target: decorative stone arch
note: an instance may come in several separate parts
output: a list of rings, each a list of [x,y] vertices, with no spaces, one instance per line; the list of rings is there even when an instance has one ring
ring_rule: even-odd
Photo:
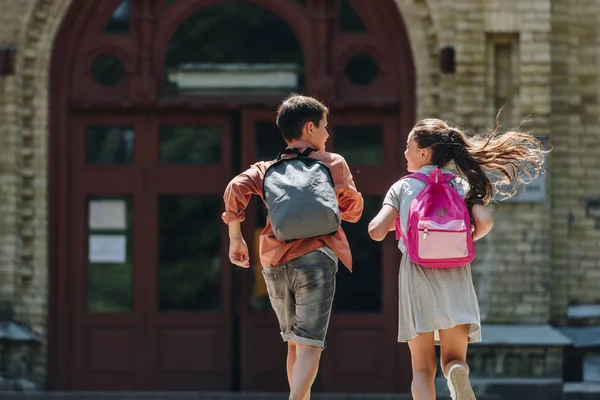
[[[48,253],[50,237],[60,236],[60,232],[48,231],[52,197],[48,196],[48,189],[55,184],[50,180],[54,174],[48,173],[53,166],[49,161],[51,105],[49,101],[51,84],[50,67],[56,36],[62,21],[73,0],[33,0],[25,21],[18,48],[15,79],[17,102],[15,110],[18,175],[15,176],[17,190],[15,194],[18,214],[18,243],[20,250],[15,255],[15,286],[21,294],[16,303],[17,317],[26,317],[35,331],[43,337],[47,337],[46,321],[53,322],[48,316],[47,297],[53,285],[52,275],[48,273]],[[416,79],[416,118],[438,113],[438,99],[436,85],[439,75],[437,64],[438,41],[433,18],[426,0],[395,0],[410,41]],[[45,371],[47,340],[38,361],[38,375],[43,376]],[[48,341],[56,340],[56,337],[49,337]]]
[[[47,362],[48,332],[48,302],[49,284],[48,263],[48,246],[47,239],[51,234],[48,230],[48,205],[47,188],[52,184],[48,182],[49,105],[50,62],[55,37],[61,22],[72,0],[34,0],[24,19],[25,23],[19,39],[16,61],[15,87],[16,101],[15,113],[16,155],[15,197],[18,237],[14,240],[18,249],[14,263],[14,280],[15,294],[14,303],[16,318],[25,321],[42,339],[41,351],[37,354],[33,371],[40,383],[47,381],[46,366]]]
[[[439,79],[438,55],[439,45],[435,19],[430,4],[433,0],[395,0],[401,18],[404,22],[410,42],[416,79],[416,115],[417,119],[439,114],[437,83]]]

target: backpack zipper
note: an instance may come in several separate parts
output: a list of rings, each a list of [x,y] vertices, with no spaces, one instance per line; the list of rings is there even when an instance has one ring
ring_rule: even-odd
[[[467,231],[466,229],[454,230],[433,229],[426,228],[424,229],[419,229],[419,231],[423,232],[423,238],[424,240],[428,238],[427,237],[430,231],[433,232],[445,232],[458,233],[462,233]]]

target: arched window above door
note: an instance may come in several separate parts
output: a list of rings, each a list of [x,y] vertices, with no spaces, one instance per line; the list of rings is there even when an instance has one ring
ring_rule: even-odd
[[[180,25],[169,43],[164,60],[165,74],[164,79],[165,93],[200,94],[242,92],[263,92],[271,93],[297,91],[303,88],[304,60],[302,46],[292,30],[284,20],[274,13],[253,3],[237,1],[216,4],[202,9],[191,16]]]
[[[381,28],[386,9],[394,7],[393,0],[384,0],[367,4],[360,0],[108,0],[97,4],[87,20],[89,28],[81,38],[72,78],[71,93],[74,105],[93,109],[95,102],[105,107],[173,107],[213,104],[275,104],[291,92],[299,92],[317,96],[326,102],[356,106],[375,102],[391,109],[400,103],[398,93],[413,84],[403,78],[412,61],[394,48],[398,39]]]
[[[107,24],[104,30],[104,33],[113,34],[118,34],[127,33],[131,30],[130,9],[130,0],[123,0],[116,9]]]
[[[339,27],[341,32],[346,33],[361,33],[366,31],[366,28],[362,19],[354,7],[350,0],[340,0],[339,7]]]

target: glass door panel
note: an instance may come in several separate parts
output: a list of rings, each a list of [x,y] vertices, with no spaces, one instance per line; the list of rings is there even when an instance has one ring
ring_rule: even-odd
[[[159,390],[228,390],[231,386],[231,295],[230,291],[231,269],[228,260],[227,230],[221,219],[223,208],[223,191],[231,177],[231,155],[230,118],[225,116],[205,116],[172,115],[163,117],[148,117],[149,164],[147,186],[148,219],[150,223],[148,234],[150,260],[146,266],[145,274],[149,292],[147,305],[149,340],[151,352],[150,373],[152,388]]]
[[[140,146],[140,137],[135,133],[143,131],[143,123],[139,117],[105,116],[83,116],[73,121],[69,143],[73,147],[70,172],[72,187],[70,191],[70,229],[72,292],[71,310],[73,325],[71,360],[78,390],[92,390],[98,388],[106,390],[127,390],[143,384],[146,360],[144,356],[144,287],[139,278],[144,264],[143,243],[144,222],[143,177],[141,166],[144,146]]]

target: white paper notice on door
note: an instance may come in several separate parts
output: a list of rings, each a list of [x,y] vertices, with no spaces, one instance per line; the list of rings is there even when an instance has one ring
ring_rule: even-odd
[[[89,240],[89,261],[93,263],[125,263],[127,259],[127,253],[126,249],[127,245],[127,239],[125,235],[90,235]]]
[[[94,200],[89,202],[89,220],[88,224],[90,229],[126,229],[126,202],[123,200]]]

